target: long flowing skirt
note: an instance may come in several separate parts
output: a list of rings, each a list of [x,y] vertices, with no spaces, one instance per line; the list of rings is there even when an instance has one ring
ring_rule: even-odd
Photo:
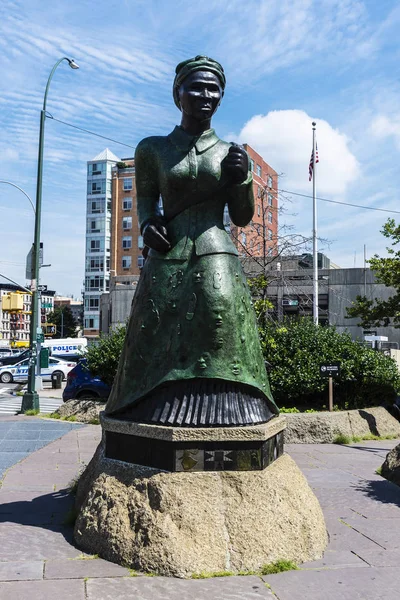
[[[199,426],[245,425],[266,422],[279,412],[272,398],[259,339],[255,315],[252,306],[250,293],[238,257],[230,254],[214,254],[198,257],[193,255],[187,262],[147,258],[134,298],[125,343],[112,393],[106,407],[106,413],[136,421],[174,425]]]

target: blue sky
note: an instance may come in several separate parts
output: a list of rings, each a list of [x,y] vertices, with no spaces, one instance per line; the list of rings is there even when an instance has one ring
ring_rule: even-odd
[[[317,174],[317,191],[323,198],[398,211],[400,128],[399,38],[400,4],[394,0],[245,0],[209,0],[205,3],[179,0],[121,0],[117,1],[55,0],[48,4],[40,0],[4,0],[0,5],[0,178],[18,184],[35,200],[39,116],[47,78],[54,63],[64,55],[74,58],[81,68],[73,72],[65,62],[60,65],[51,84],[47,109],[56,118],[133,146],[146,135],[167,134],[181,118],[172,100],[171,89],[175,65],[183,59],[202,53],[221,61],[228,77],[225,98],[212,124],[221,138],[250,143],[280,175],[279,188],[303,194],[313,193],[307,174],[312,142],[311,120],[316,119],[320,161]],[[42,273],[42,281],[61,294],[80,295],[84,274],[84,254],[86,203],[86,163],[108,146],[119,157],[130,157],[135,150],[80,132],[47,118],[46,122],[42,230],[46,262],[53,265]],[[343,267],[362,266],[363,245],[367,245],[367,255],[385,254],[385,241],[379,232],[387,217],[398,215],[319,202],[319,235],[330,242],[323,247],[333,261]],[[0,273],[25,283],[25,258],[33,239],[33,212],[23,194],[0,183]],[[293,195],[281,222],[290,223],[299,234],[310,235],[312,224],[312,200]]]

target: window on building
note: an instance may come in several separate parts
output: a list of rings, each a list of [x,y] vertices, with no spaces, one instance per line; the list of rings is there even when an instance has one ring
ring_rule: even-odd
[[[268,256],[272,256],[273,254],[273,248],[269,248],[268,251]]]
[[[94,201],[90,201],[90,209],[92,214],[95,214],[100,213],[104,211],[104,202],[103,202],[100,200],[96,200]]]
[[[104,263],[102,258],[93,258],[95,259],[90,259],[90,261],[89,270],[93,272],[94,271],[103,271],[104,267]]]
[[[90,240],[90,251],[93,252],[100,252],[101,248],[101,240],[95,239],[97,240]]]
[[[254,163],[253,159],[249,158],[249,169],[252,173],[254,170]]]
[[[102,180],[98,180],[100,181],[96,181],[88,182],[88,194],[105,194],[106,188],[106,182]]]
[[[96,310],[99,308],[100,302],[99,296],[89,296],[85,298],[85,310]]]
[[[258,198],[262,198],[263,194],[263,189],[259,186],[257,186],[257,196]]]
[[[273,180],[271,175],[268,175],[267,182],[268,187],[272,188],[273,184]]]
[[[95,163],[88,165],[88,174],[91,175],[99,175],[105,172],[105,168],[106,166],[104,162],[102,163]]]
[[[257,176],[261,177],[262,175],[262,173],[261,166],[257,164],[256,167],[256,172]]]
[[[138,248],[143,250],[144,246],[143,236],[138,236]]]
[[[92,316],[88,316],[90,317],[85,317],[84,322],[84,328],[87,329],[98,329],[99,327],[99,321],[98,317]]]
[[[273,221],[272,213],[270,211],[268,214],[268,221],[271,225]]]
[[[131,191],[133,188],[133,179],[131,178],[126,178],[126,176],[123,180],[123,190],[126,191]]]
[[[92,233],[99,233],[100,231],[100,224],[97,220],[93,219],[92,218],[89,222],[89,232]]]
[[[88,165],[88,175],[91,176],[101,175],[101,174],[105,173],[106,164],[103,162],[101,163],[93,163]]]
[[[272,230],[268,229],[268,240],[270,240],[270,242],[273,238],[273,234]]]
[[[103,290],[104,281],[102,276],[94,275],[96,276],[87,276],[85,279],[85,287],[86,291],[93,291],[97,290],[98,291]]]
[[[132,199],[131,197],[127,197],[123,199],[123,210],[126,211],[131,210],[132,208]]]
[[[143,268],[145,260],[143,256],[138,256],[138,266],[140,269]]]
[[[132,261],[132,257],[130,256],[124,256],[122,259],[122,268],[124,269],[128,269],[131,267]]]
[[[260,216],[261,214],[261,205],[257,205],[257,215]]]
[[[269,193],[268,196],[268,202],[269,206],[272,206],[273,204],[273,195]]]
[[[122,245],[123,249],[128,249],[132,248],[132,237],[130,236],[124,236],[122,239]]]
[[[246,234],[245,232],[241,232],[241,241],[242,245],[246,247],[246,241],[247,239]]]
[[[123,217],[122,222],[123,228],[124,230],[128,230],[132,228],[132,217],[130,216],[128,217]]]

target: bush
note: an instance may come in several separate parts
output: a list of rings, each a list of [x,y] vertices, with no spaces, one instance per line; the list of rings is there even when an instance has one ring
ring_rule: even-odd
[[[126,332],[126,326],[120,326],[108,335],[101,336],[98,342],[89,346],[86,355],[88,368],[93,375],[100,377],[103,382],[111,386],[112,385],[117,371],[119,359],[121,354]]]
[[[395,361],[379,352],[366,347],[352,340],[350,334],[337,332],[333,326],[315,326],[310,318],[301,318],[297,320],[286,320],[282,323],[267,322],[260,330],[260,336],[265,359],[270,363],[270,376],[271,389],[278,406],[321,409],[327,404],[328,390],[328,378],[320,377],[320,364],[326,362],[341,361],[341,375],[334,379],[334,402],[341,409],[363,408],[393,401],[400,387],[400,376]]]

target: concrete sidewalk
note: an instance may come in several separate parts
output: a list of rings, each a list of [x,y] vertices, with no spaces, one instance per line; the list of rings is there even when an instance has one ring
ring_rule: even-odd
[[[62,436],[30,454],[5,472],[0,494],[0,600],[116,600],[154,600],[169,599],[190,600],[225,600],[274,598],[280,600],[397,600],[400,595],[400,573],[398,567],[400,559],[400,489],[374,473],[388,452],[398,441],[364,443],[347,447],[330,445],[288,445],[285,450],[296,460],[321,502],[330,536],[330,543],[323,560],[301,566],[301,570],[262,577],[253,576],[216,578],[200,580],[179,580],[160,577],[133,576],[129,570],[98,558],[89,558],[72,544],[72,529],[67,523],[73,500],[67,491],[68,485],[90,459],[100,439],[100,427],[66,424],[69,428],[56,433]],[[54,421],[23,417],[0,419],[0,430],[11,423],[14,431],[42,431],[55,432]]]

